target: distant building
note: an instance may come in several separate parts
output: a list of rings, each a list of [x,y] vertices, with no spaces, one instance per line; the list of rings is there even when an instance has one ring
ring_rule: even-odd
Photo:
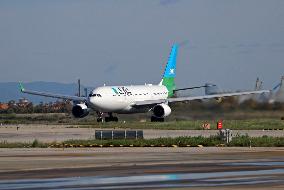
[[[64,102],[57,101],[51,105],[52,110],[54,111],[58,111],[64,108],[65,104]]]
[[[282,76],[281,81],[279,85],[278,91],[274,92],[276,93],[272,95],[272,98],[273,102],[277,102],[284,103],[284,76]]]
[[[266,102],[268,101],[267,94],[261,93],[263,94],[252,94],[241,96],[239,98],[239,102],[241,103],[243,102],[251,99],[257,102]],[[257,91],[262,90],[263,82],[257,77],[255,84],[254,90]]]
[[[255,86],[255,89],[253,89],[257,91],[258,90],[262,90],[262,88],[263,82],[259,80],[261,79],[257,78]]]
[[[8,103],[9,107],[16,106],[16,101],[12,100],[11,99]]]
[[[17,103],[18,108],[19,107],[25,107],[31,102],[27,101],[29,100],[25,98],[22,98],[18,100],[20,101]]]
[[[6,103],[0,103],[0,111],[7,110],[9,107],[10,106]]]

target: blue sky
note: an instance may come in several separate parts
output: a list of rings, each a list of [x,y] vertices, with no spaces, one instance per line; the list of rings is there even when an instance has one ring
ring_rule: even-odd
[[[65,0],[51,0],[47,1],[27,0],[0,0],[0,82],[15,81],[52,81],[68,83],[75,82],[79,77],[85,85],[94,86],[105,84],[109,85],[159,83],[172,44],[176,42],[180,44],[177,69],[177,87],[193,86],[210,82],[216,83],[225,89],[252,89],[257,76],[264,80],[264,87],[271,88],[279,82],[280,78],[284,73],[284,0],[134,0],[87,0],[83,1]]]

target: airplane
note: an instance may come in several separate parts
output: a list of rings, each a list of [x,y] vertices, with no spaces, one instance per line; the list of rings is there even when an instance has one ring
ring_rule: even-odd
[[[35,95],[55,98],[69,100],[76,102],[73,106],[72,111],[73,116],[77,118],[82,118],[87,116],[92,108],[97,114],[97,122],[108,122],[112,121],[117,122],[118,118],[112,115],[113,113],[120,114],[141,113],[152,112],[151,122],[163,122],[165,118],[171,114],[171,109],[168,103],[186,101],[210,99],[214,98],[217,99],[222,97],[237,96],[251,94],[256,94],[270,92],[266,90],[250,91],[207,95],[199,96],[177,97],[174,96],[174,92],[178,90],[175,83],[176,71],[176,62],[178,50],[178,44],[173,44],[164,72],[161,82],[155,85],[151,84],[123,86],[104,86],[98,87],[91,91],[88,97],[82,97],[42,92],[25,89],[20,82],[20,92]],[[109,115],[103,118],[104,114]]]

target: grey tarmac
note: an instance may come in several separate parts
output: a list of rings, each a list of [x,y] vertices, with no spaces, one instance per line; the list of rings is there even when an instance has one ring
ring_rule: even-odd
[[[0,189],[114,189],[189,189],[187,188],[199,189],[284,189],[284,148],[242,148],[236,147],[168,148],[141,148],[119,147],[117,148],[74,148],[62,149],[48,148],[42,149],[38,148],[22,149],[0,149]]]

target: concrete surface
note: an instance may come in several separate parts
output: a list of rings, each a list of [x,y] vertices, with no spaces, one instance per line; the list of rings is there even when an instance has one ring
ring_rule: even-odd
[[[203,148],[95,148],[89,149],[85,148],[67,149],[0,149],[0,189],[166,189],[216,189],[220,190],[227,189],[284,189],[284,148],[235,148],[205,147]]]

